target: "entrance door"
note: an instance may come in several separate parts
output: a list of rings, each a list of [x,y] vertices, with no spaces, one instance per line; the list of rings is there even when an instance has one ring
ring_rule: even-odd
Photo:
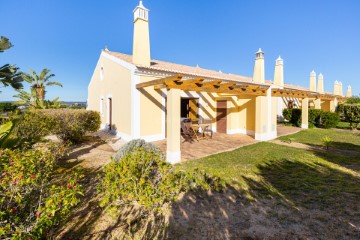
[[[108,120],[109,126],[109,130],[112,130],[112,98],[108,98],[109,109],[108,114],[109,114],[108,118],[109,116],[109,122]]]
[[[220,100],[222,101],[217,101],[217,115],[216,117],[217,127],[216,131],[220,133],[226,133],[227,125],[227,101],[225,100]]]

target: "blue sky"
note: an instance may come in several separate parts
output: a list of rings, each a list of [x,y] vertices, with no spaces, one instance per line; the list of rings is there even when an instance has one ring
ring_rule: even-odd
[[[359,95],[360,88],[360,1],[356,0],[337,1],[333,0],[307,0],[297,1],[279,0],[275,1],[261,0],[237,0],[217,1],[207,0],[185,1],[143,0],[144,5],[150,9],[150,24],[151,56],[156,59],[206,68],[248,76],[252,76],[255,52],[261,47],[265,53],[266,79],[273,79],[275,60],[280,54],[284,60],[285,82],[309,87],[309,72],[314,69],[318,73],[324,73],[325,91],[332,91],[334,80],[343,81],[344,94],[349,83],[352,87],[354,95]],[[0,1],[0,13],[2,20],[0,34],[9,38],[15,46],[5,53],[0,54],[0,64],[15,63],[25,72],[30,68],[39,71],[44,68],[49,68],[56,76],[54,80],[63,83],[64,88],[54,87],[49,88],[47,97],[51,99],[60,96],[61,100],[70,101],[87,101],[87,87],[101,51],[106,45],[110,50],[131,54],[132,50],[133,18],[132,11],[139,2],[135,0],[118,0],[96,1],[74,0],[30,1],[26,0]],[[0,100],[13,100],[14,91],[9,88],[1,88]]]

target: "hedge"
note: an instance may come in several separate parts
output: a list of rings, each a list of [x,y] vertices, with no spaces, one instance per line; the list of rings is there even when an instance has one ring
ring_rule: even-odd
[[[340,120],[339,114],[335,112],[329,112],[318,109],[309,109],[308,121],[309,127],[314,127],[314,126],[322,128],[331,128],[336,127],[336,126]],[[288,108],[283,110],[283,117],[293,125],[299,127],[301,124],[301,120],[302,110],[297,108]]]
[[[96,132],[100,127],[100,116],[98,112],[75,109],[47,109],[43,110],[30,110],[21,116],[14,130],[14,135],[19,138],[23,142],[33,143],[50,134],[54,134],[63,140],[73,142],[78,142],[82,140],[87,132]]]

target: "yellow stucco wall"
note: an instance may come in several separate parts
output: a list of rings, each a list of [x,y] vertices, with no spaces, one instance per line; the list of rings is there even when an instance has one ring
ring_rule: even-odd
[[[256,105],[255,96],[248,96],[244,95],[240,97],[239,98],[239,111],[240,117],[239,125],[240,129],[244,129],[252,131],[255,131],[255,112],[256,108],[255,107]]]
[[[112,97],[112,120],[113,128],[120,132],[131,135],[131,72],[127,69],[107,58],[101,55],[93,75],[88,90],[88,109],[91,110],[100,111],[100,99],[103,98],[103,114],[101,114],[101,121],[102,125],[108,124],[108,98]],[[101,65],[103,68],[103,80],[101,77]]]
[[[163,90],[154,90],[153,86],[147,87],[140,90],[140,134],[143,138],[143,136],[149,136],[161,134],[165,126],[162,126],[163,122],[163,118],[165,118],[165,114],[163,114],[163,108],[165,104],[166,100],[163,100],[162,93]],[[156,77],[150,76],[140,76],[140,82],[145,82],[157,79]]]

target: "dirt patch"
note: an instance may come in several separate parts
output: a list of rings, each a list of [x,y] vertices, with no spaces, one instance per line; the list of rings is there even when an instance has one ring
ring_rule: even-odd
[[[360,226],[356,214],[359,213],[359,208],[355,207],[356,211],[351,213],[350,220],[340,213],[327,209],[295,207],[286,202],[276,198],[258,198],[256,201],[250,202],[241,196],[241,193],[234,189],[229,189],[222,193],[213,192],[192,192],[187,194],[173,206],[169,224],[168,235],[168,239],[358,239],[360,236]],[[344,209],[350,209],[354,210],[354,206],[348,206],[348,204],[344,204]]]

